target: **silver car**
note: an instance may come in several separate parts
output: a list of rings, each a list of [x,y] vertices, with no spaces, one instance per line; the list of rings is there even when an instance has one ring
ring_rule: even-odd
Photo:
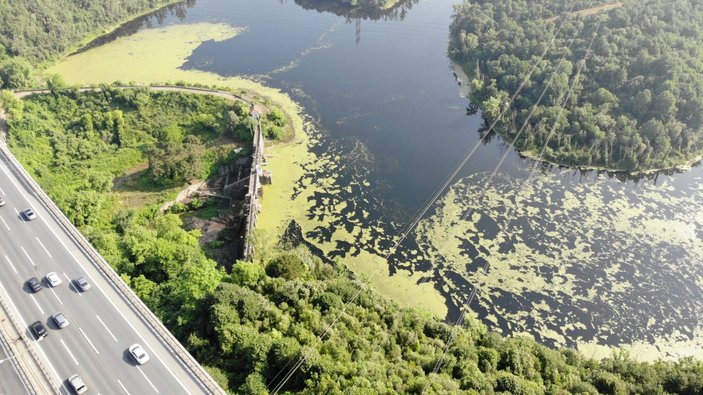
[[[54,314],[52,317],[57,326],[62,329],[63,328],[67,327],[69,324],[69,322],[65,317],[62,312],[61,312]]]
[[[22,214],[26,221],[31,221],[37,218],[37,216],[35,212],[30,208],[29,208],[22,211]]]
[[[78,289],[82,292],[84,292],[92,288],[90,284],[84,276],[78,276],[74,281],[74,283]]]

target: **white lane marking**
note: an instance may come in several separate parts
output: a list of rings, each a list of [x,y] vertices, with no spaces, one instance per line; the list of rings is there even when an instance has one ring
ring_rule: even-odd
[[[175,380],[187,394],[192,394],[183,383],[176,375],[166,364],[160,356],[154,350],[141,334],[119,309],[115,303],[110,299],[102,288],[88,272],[83,264],[77,258],[53,229],[42,216],[40,218],[68,253],[81,268],[98,290],[102,293],[105,298],[112,306],[143,343]]]
[[[117,381],[121,387],[125,392],[128,395],[130,395],[129,391],[126,388],[118,378]]]
[[[11,182],[24,198],[29,204],[31,202],[30,201],[25,193],[22,188],[19,187],[16,182],[14,178],[14,175],[10,175],[3,164],[1,167],[0,165],[0,167],[6,175]],[[13,209],[18,213],[19,216],[19,212],[13,205]]]
[[[49,288],[49,289],[59,302],[62,306],[63,304],[63,303],[56,293],[53,288]]]
[[[82,297],[83,296],[74,283],[70,279],[65,272],[61,273],[63,274],[67,281],[69,288],[74,290],[78,295]]]
[[[109,329],[107,326],[97,314],[96,317],[103,326],[105,329],[115,341],[116,342],[118,342],[117,338],[114,335]]]
[[[35,239],[40,245],[44,250],[50,258],[53,258],[51,254],[45,246],[40,240],[38,237],[35,237]]]
[[[158,389],[155,387],[151,381],[142,370],[138,365],[137,368],[139,371],[144,377],[154,390],[157,393],[159,393]]]
[[[65,389],[65,393],[69,393],[68,389],[59,375],[57,371],[53,365],[50,361],[39,342],[34,342],[41,353],[44,359],[49,365],[54,375],[57,382],[63,382],[61,387]],[[2,290],[3,294],[7,295],[7,301],[11,304],[12,308],[19,318],[21,324],[24,328],[28,327],[27,322],[23,317],[10,297],[2,283],[0,281],[0,289]]]
[[[42,221],[74,260],[83,270],[89,278],[90,278],[106,299],[113,307],[140,339],[144,344],[171,375],[187,394],[192,394],[170,368],[165,363],[133,325],[119,309],[115,303],[108,297],[104,290],[100,287],[92,276],[87,273],[86,269],[81,262],[80,262],[54,230],[42,216],[38,216]],[[11,176],[5,168],[5,166],[0,163],[0,168],[7,176],[13,185],[30,205],[31,207],[31,203],[24,190],[18,185],[13,176]],[[61,382],[60,377],[56,373],[57,378]]]
[[[16,274],[18,274],[18,272],[13,264],[7,255],[5,255],[5,258]]]
[[[36,267],[36,265],[29,255],[23,247],[20,247],[22,251],[25,255],[31,264]]]
[[[80,332],[81,332],[88,342],[93,349],[96,353],[97,354],[99,354],[99,352],[92,342],[88,337],[82,328],[79,327]]]
[[[8,225],[5,220],[1,217],[0,218],[0,219],[4,225],[7,229],[9,231],[11,231],[10,227]]]
[[[18,216],[19,214],[19,210],[13,206],[13,210],[15,211]]]
[[[61,343],[76,365],[79,365],[78,361],[76,359],[64,342],[63,339],[60,339],[60,341]]]
[[[32,299],[37,307],[43,316],[45,314],[43,310],[38,303],[35,298],[33,294],[30,294],[31,299]]]
[[[3,191],[1,187],[0,189],[0,193],[4,196],[6,196],[5,191],[4,193],[4,189]]]

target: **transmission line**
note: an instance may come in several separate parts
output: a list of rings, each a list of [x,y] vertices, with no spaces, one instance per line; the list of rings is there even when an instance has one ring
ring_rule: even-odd
[[[558,126],[559,119],[561,118],[575,87],[578,82],[581,73],[591,52],[592,46],[598,33],[602,20],[599,20],[596,27],[593,37],[592,37],[583,60],[581,63],[564,100],[554,124],[537,159],[530,172],[530,175],[527,180],[531,182],[538,167],[539,162],[546,149],[549,140]],[[432,373],[437,373],[441,367],[445,356],[449,348],[456,338],[456,331],[458,327],[463,325],[466,313],[466,309],[462,311],[450,333],[449,339],[445,344],[442,354],[436,363]],[[477,293],[478,287],[479,286],[475,285],[465,306],[469,308]],[[487,274],[490,265],[487,260],[483,267],[483,274]],[[430,384],[429,380],[422,392],[424,392]],[[527,181],[523,186],[524,187],[527,185]]]
[[[519,86],[500,111],[498,115],[487,130],[476,143],[463,157],[435,191],[424,207],[417,212],[412,220],[391,247],[384,259],[388,260],[424,216],[478,149],[498,123],[508,111],[516,98],[537,69],[544,58],[555,42],[566,22],[571,16],[577,2],[574,2],[541,54]],[[313,350],[310,350],[299,358],[295,364],[273,388],[272,393],[276,394],[280,392],[293,375],[311,355]],[[363,289],[359,288],[345,304],[342,309],[319,337],[322,341],[332,328],[346,311],[349,306],[357,299]],[[268,385],[269,389],[276,381],[276,380],[295,358],[291,358],[277,373]],[[373,278],[384,267],[380,265],[368,278]]]

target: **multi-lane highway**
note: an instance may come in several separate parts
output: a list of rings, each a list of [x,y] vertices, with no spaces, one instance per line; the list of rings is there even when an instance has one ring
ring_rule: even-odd
[[[4,162],[0,161],[0,195],[7,203],[0,209],[0,298],[4,298],[23,328],[38,320],[48,328],[48,336],[37,344],[39,358],[43,359],[49,373],[61,387],[61,393],[70,394],[67,379],[77,372],[86,382],[89,394],[197,394],[209,392],[178,360],[122,298],[119,293],[103,276],[34,196],[14,175]],[[127,351],[128,347],[139,342],[150,356],[150,361],[138,367]],[[81,275],[86,277],[93,287],[86,292],[79,292],[71,281]],[[55,288],[50,288],[43,277],[50,272],[56,272],[64,282]],[[63,312],[70,325],[60,330],[50,317],[57,312]],[[34,276],[42,281],[42,290],[32,294],[25,281]],[[25,221],[19,213],[30,206],[39,217],[32,221]],[[26,335],[33,338],[28,328]]]

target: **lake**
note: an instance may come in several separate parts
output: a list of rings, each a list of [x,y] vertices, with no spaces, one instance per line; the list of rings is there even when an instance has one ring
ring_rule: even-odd
[[[685,172],[664,172],[639,178],[539,165],[531,178],[533,162],[522,158],[498,137],[490,134],[396,252],[391,247],[450,171],[482,137],[483,120],[479,114],[467,115],[467,105],[447,54],[453,0],[406,1],[385,13],[366,13],[325,6],[322,1],[230,0],[192,0],[184,5],[139,19],[117,32],[114,37],[163,26],[200,23],[222,23],[245,30],[232,39],[204,41],[180,68],[248,78],[282,90],[301,103],[309,117],[310,148],[317,160],[303,164],[306,174],[297,181],[290,205],[299,208],[293,217],[300,225],[307,240],[320,247],[327,259],[365,260],[374,255],[374,268],[366,268],[361,277],[406,278],[412,286],[401,294],[375,280],[378,290],[408,305],[425,297],[428,288],[440,296],[447,309],[434,311],[455,322],[465,310],[502,334],[528,333],[547,345],[577,347],[589,355],[604,355],[610,346],[626,346],[641,360],[703,354],[700,336],[703,323],[703,171],[699,166]],[[506,159],[494,178],[489,176],[504,154]],[[475,286],[476,298],[467,306]]]

